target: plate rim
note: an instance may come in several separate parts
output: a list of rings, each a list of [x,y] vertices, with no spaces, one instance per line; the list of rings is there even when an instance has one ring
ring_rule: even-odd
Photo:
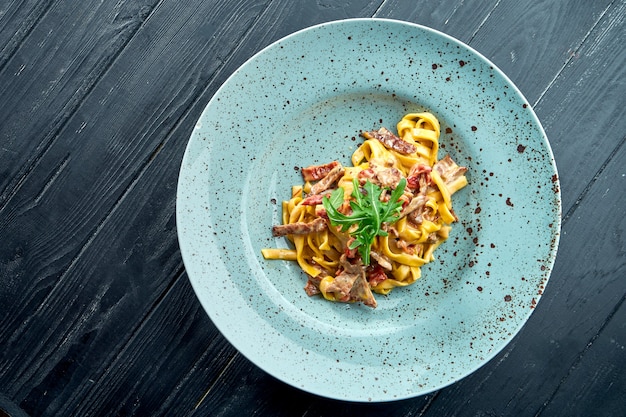
[[[416,23],[396,19],[372,17],[370,18],[353,18],[334,20],[317,24],[303,28],[287,35],[269,44],[254,54],[242,64],[220,85],[204,108],[197,122],[199,122],[221,92],[234,79],[238,76],[245,66],[253,62],[260,56],[280,44],[305,33],[325,26],[340,25],[347,23],[353,24],[379,22],[386,24],[405,26],[414,30],[427,32],[451,42],[464,48],[471,54],[490,66],[518,96],[528,103],[522,92],[502,70],[478,51],[464,42],[436,29]],[[197,281],[187,272],[188,278],[198,299],[201,303],[204,310],[225,339],[241,354],[262,370],[276,378],[290,385],[309,393],[333,399],[352,402],[381,402],[401,400],[427,394],[446,387],[470,375],[478,369],[484,366],[500,353],[510,343],[526,324],[532,315],[533,311],[529,312],[521,323],[499,347],[495,347],[486,358],[474,367],[451,379],[446,382],[422,391],[398,396],[387,396],[371,399],[349,397],[324,393],[301,386],[295,384],[283,375],[277,375],[275,369],[271,367],[252,359],[235,344],[208,309],[204,302],[198,295]],[[556,176],[555,184],[556,185],[554,215],[555,224],[552,235],[553,242],[550,246],[549,257],[545,264],[548,271],[543,284],[547,284],[553,270],[558,251],[561,232],[562,212],[562,199],[557,167],[553,152],[548,138],[543,127],[532,106],[528,104],[532,121],[541,134],[541,139],[546,149],[552,170]],[[186,267],[189,257],[185,252],[181,224],[183,216],[179,213],[181,184],[186,163],[190,157],[190,144],[194,137],[195,131],[190,134],[182,160],[178,178],[176,200],[176,224],[181,256]],[[537,295],[537,304],[543,296]]]

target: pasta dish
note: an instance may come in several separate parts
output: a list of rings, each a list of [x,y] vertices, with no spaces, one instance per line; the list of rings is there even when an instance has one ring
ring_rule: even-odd
[[[458,166],[449,155],[438,160],[440,129],[439,121],[430,112],[406,114],[397,125],[397,135],[383,127],[378,130],[360,133],[364,141],[351,156],[352,166],[344,166],[338,161],[302,168],[303,184],[292,187],[290,199],[282,203],[282,224],[272,226],[273,236],[284,236],[292,242],[293,249],[266,248],[261,251],[265,258],[296,261],[309,279],[304,288],[309,296],[320,294],[327,300],[342,302],[360,302],[373,308],[378,305],[373,293],[388,294],[393,288],[413,284],[421,275],[421,267],[434,259],[433,251],[448,238],[452,223],[458,220],[453,210],[451,196],[467,184],[466,168]]]

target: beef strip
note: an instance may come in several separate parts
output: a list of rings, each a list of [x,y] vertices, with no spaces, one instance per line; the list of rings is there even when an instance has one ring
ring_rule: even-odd
[[[361,302],[368,306],[375,308],[377,304],[366,278],[366,269],[360,261],[354,264],[350,263],[344,254],[340,259],[340,263],[343,269],[335,278],[331,284],[327,287],[327,291],[337,294],[339,302]]]
[[[331,169],[327,174],[311,187],[310,195],[316,195],[321,193],[327,190],[338,180],[344,175],[345,170],[343,166],[339,163]]]
[[[451,183],[467,172],[467,168],[458,166],[455,162],[450,156],[451,155],[447,155],[436,163],[433,167],[439,174],[446,184],[450,184]]]
[[[307,167],[302,168],[301,171],[304,181],[317,181],[323,178],[335,167],[340,164],[337,160],[329,163],[320,165],[314,165]]]
[[[386,187],[394,189],[396,188],[403,177],[402,172],[398,169],[394,167],[382,167],[378,166],[375,162],[370,161],[370,167],[373,171],[378,183],[382,187]]]
[[[288,235],[293,234],[298,235],[307,234],[324,230],[327,226],[326,220],[323,218],[317,218],[309,223],[303,222],[298,222],[289,224],[281,225],[276,225],[272,227],[272,233],[275,237]]]
[[[323,194],[314,194],[316,195],[312,195],[308,196],[302,200],[300,204],[313,206],[322,204]]]
[[[418,196],[413,197],[409,204],[404,207],[400,214],[400,218],[406,216],[414,212],[423,212],[426,201],[427,203],[427,198],[421,194],[416,195]]]
[[[421,194],[425,194],[428,187],[432,182],[432,178],[430,174],[432,170],[430,166],[423,164],[418,163],[412,166],[407,177],[407,186],[409,189],[418,191]]]
[[[392,149],[402,154],[408,155],[417,151],[416,147],[400,138],[387,129],[382,126],[378,131],[362,132],[361,135],[367,139],[376,139],[389,149]]]
[[[316,286],[313,281],[309,279],[306,284],[304,288],[305,291],[308,296],[313,296],[321,293],[320,289],[319,288],[319,284]]]

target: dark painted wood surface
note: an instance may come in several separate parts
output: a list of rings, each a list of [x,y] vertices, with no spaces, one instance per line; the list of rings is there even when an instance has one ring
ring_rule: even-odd
[[[525,416],[626,415],[626,407],[626,91],[626,3],[622,0],[568,1],[480,0],[274,1],[80,0],[5,0],[0,3],[0,327],[0,408],[17,417],[19,407],[29,416],[186,416],[193,415],[246,416],[396,415],[401,416]],[[459,38],[489,58],[513,80],[534,107],[549,137],[558,164],[563,196],[563,220],[560,250],[552,277],[534,314],[519,334],[496,358],[467,378],[429,395],[387,404],[354,404],[322,399],[283,384],[251,364],[222,337],[202,309],[189,284],[178,248],[175,223],[176,182],[183,152],[196,120],[216,90],[238,66],[269,43],[306,26],[337,19],[375,16],[421,23]]]

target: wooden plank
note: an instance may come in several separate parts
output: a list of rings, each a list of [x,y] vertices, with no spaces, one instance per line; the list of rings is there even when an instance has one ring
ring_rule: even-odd
[[[173,219],[177,174],[185,142],[196,120],[187,124],[185,134],[172,139],[179,144],[168,168],[151,175],[151,185],[146,183],[141,171],[156,155],[174,127],[221,64],[208,50],[228,56],[263,5],[240,2],[239,8],[220,9],[218,4],[203,3],[205,9],[181,8],[179,1],[161,5],[162,14],[154,14],[150,24],[143,26],[102,78],[98,80],[51,145],[42,155],[13,198],[8,201],[0,218],[0,233],[9,244],[2,246],[0,256],[9,263],[2,270],[2,307],[0,335],[4,347],[0,355],[0,386],[6,387],[6,393],[29,406],[30,413],[37,414],[71,402],[81,378],[92,372],[95,378],[105,370],[98,365],[112,361],[136,326],[137,313],[148,309],[170,285],[181,265]],[[139,195],[133,203],[145,206],[144,218],[138,217],[138,206],[120,208],[127,195],[134,190]],[[161,38],[146,49],[146,40],[160,34]],[[165,213],[155,220],[157,201]],[[153,197],[154,189],[165,193],[170,198]],[[147,220],[153,220],[151,234],[146,235]],[[66,4],[66,14],[71,15],[75,4]],[[55,396],[40,396],[42,392],[54,392]],[[101,351],[101,343],[114,350]],[[169,58],[169,66],[163,66],[164,56]],[[65,106],[57,106],[56,111],[61,113]],[[21,299],[18,306],[11,299]]]
[[[92,384],[85,384],[84,379],[70,393],[74,396],[55,410],[56,415],[98,415],[104,410],[113,415],[186,415],[192,412],[201,399],[202,388],[215,384],[221,372],[231,361],[236,351],[219,333],[209,320],[204,311],[197,302],[187,278],[183,276],[175,282],[177,289],[166,294],[156,314],[148,316],[131,340],[118,354],[112,362],[102,367],[103,373],[99,378],[94,378]],[[95,368],[104,364],[96,364]]]
[[[241,415],[239,410],[254,409],[258,407],[265,407],[264,411],[271,410],[271,415],[279,415],[279,409],[276,408],[280,400],[282,415],[297,415],[305,412],[312,402],[319,402],[316,398],[286,386],[270,377],[255,367],[250,373],[250,364],[245,359],[238,355],[232,365],[227,368],[222,375],[217,386],[209,390],[207,397],[203,400],[198,411],[201,415],[212,414],[218,410],[222,415],[231,409],[232,415]],[[294,7],[290,1],[283,4],[278,4],[275,9],[268,9],[264,16],[273,19],[289,19],[291,14],[302,16],[298,7]],[[194,377],[185,377],[195,381],[188,386],[182,387],[178,395],[182,395],[186,400],[183,404],[189,404],[188,400],[195,397],[190,393],[204,393],[210,386],[204,387],[200,385],[206,379],[196,378],[194,373]],[[303,22],[296,19],[293,28],[286,31],[289,33],[303,27],[326,20],[321,14],[310,14],[306,15],[315,20],[308,22]],[[98,386],[108,386],[113,383],[115,393],[124,393],[124,388],[115,387],[115,382],[108,380],[117,376],[112,373],[105,376],[98,382]],[[101,404],[103,396],[111,395],[109,393],[95,392],[92,397],[85,398],[84,403],[89,404],[94,403]],[[151,396],[150,385],[146,382],[146,387],[132,387],[135,393],[146,391],[141,397]],[[287,33],[269,33],[263,34],[264,44]],[[159,322],[168,321],[160,316],[161,307],[148,321],[158,320]],[[131,360],[131,367],[145,363],[147,359],[145,358]],[[166,157],[168,151],[166,146],[157,157],[157,162],[162,157]],[[142,342],[148,337],[150,333],[146,335],[136,337],[137,343]],[[147,382],[159,376],[153,374],[143,377]],[[203,364],[198,364],[194,369],[212,369]],[[251,396],[244,388],[249,390],[252,386],[257,394]],[[116,362],[111,365],[112,370],[124,366]],[[178,283],[173,287],[172,292],[178,291]],[[277,25],[263,24],[264,28]],[[290,397],[288,401],[283,400],[286,394]],[[126,396],[121,404],[126,404]],[[145,329],[151,328],[146,324]],[[146,351],[138,354],[145,355]],[[266,400],[260,402],[261,397]],[[233,57],[233,62],[238,61]],[[331,403],[326,403],[329,408]],[[202,390],[198,391],[199,386]]]
[[[1,234],[12,242],[0,249],[2,259],[12,260],[3,272],[9,281],[20,276],[32,279],[30,287],[18,288],[19,282],[7,282],[5,296],[10,298],[23,289],[23,311],[15,311],[2,322],[7,328],[12,328],[41,304],[51,289],[62,286],[65,282],[56,282],[75,262],[103,221],[137,178],[142,166],[148,163],[179,119],[198,97],[192,88],[201,89],[220,65],[214,56],[197,56],[189,50],[211,50],[227,55],[231,52],[241,31],[245,29],[259,12],[248,4],[240,10],[224,11],[222,15],[212,9],[216,21],[200,20],[197,10],[173,10],[170,15],[178,17],[172,22],[159,21],[144,28],[125,52],[126,63],[109,68],[105,77],[99,81],[81,107],[68,122],[51,147],[41,156],[36,165],[21,185],[19,194],[4,206],[0,223]],[[179,38],[169,37],[195,17],[196,21],[195,38],[189,33],[188,51],[178,47]],[[152,60],[143,59],[145,37],[155,36],[161,30],[163,41],[153,43]],[[172,55],[169,74],[161,64],[164,55]],[[173,195],[175,188],[175,174],[168,190]],[[175,103],[161,100],[163,96],[180,100]],[[214,25],[210,32],[205,25]],[[69,9],[73,9],[73,4],[66,4]],[[188,71],[179,71],[187,65]]]
[[[232,364],[225,369],[217,385],[204,400],[198,412],[201,414],[219,411],[223,415],[239,415],[240,410],[250,410],[251,414],[270,410],[278,412],[277,403],[283,400],[283,407],[287,407],[288,411],[309,415],[323,415],[323,411],[343,406],[333,402],[312,398],[305,394],[294,392],[288,387],[282,385],[255,368],[250,373],[249,362],[237,355]],[[399,407],[409,412],[421,409],[425,402],[429,402],[433,398],[425,397]],[[367,414],[376,412],[376,406],[370,407],[364,406],[362,411]],[[293,403],[289,401],[285,404],[284,398],[285,394],[294,399]],[[250,396],[250,390],[255,394]]]
[[[613,0],[603,0],[591,2],[573,1],[521,1],[510,0],[499,2],[469,44],[486,56],[506,74],[522,91],[531,104],[535,103],[550,82],[570,60],[580,46],[586,39],[590,31],[604,16],[606,12],[613,4]]]
[[[233,63],[237,68],[254,54],[270,44],[290,34],[314,25],[347,18],[371,18],[384,0],[372,1],[360,0],[353,2],[340,2],[332,0],[325,0],[313,2],[304,0],[296,1],[281,0],[277,2],[272,2],[269,6],[251,27],[250,38],[244,39],[240,47],[244,50],[233,56]],[[229,65],[229,71],[234,70]],[[225,79],[216,81],[225,81]]]
[[[0,74],[12,55],[17,51],[24,40],[30,33],[40,20],[47,12],[52,4],[51,0],[44,1],[38,0],[13,0],[0,3]]]
[[[625,159],[624,132],[624,107],[618,104],[626,92],[623,83],[606,83],[607,79],[622,79],[624,74],[624,54],[609,53],[624,42],[623,24],[624,4],[616,4],[606,14],[556,80],[550,84],[537,107],[540,118],[543,108],[552,110],[545,115],[546,127],[562,173],[561,180],[567,217],[564,223],[559,254],[552,277],[536,313],[511,345],[487,366],[461,382],[440,393],[427,414],[436,415],[443,410],[461,415],[491,414],[524,415],[537,413],[550,398],[588,343],[595,339],[601,325],[611,313],[626,290],[622,280],[624,265],[606,264],[605,259],[622,259],[624,243],[619,237],[624,227],[624,173],[618,162]],[[568,236],[586,236],[587,244],[572,240]],[[608,201],[605,193],[613,191],[613,197]],[[597,146],[588,146],[590,140],[599,142]],[[606,231],[616,231],[609,240]],[[577,155],[582,148],[589,151]],[[571,396],[569,400],[575,406],[576,402]],[[588,112],[589,107],[594,109],[593,115]]]
[[[238,355],[220,378],[220,389],[214,389],[205,399],[196,412],[198,416],[213,415],[219,415],[223,417],[237,417],[243,415],[256,415],[278,417],[289,417],[300,416],[304,417],[347,416],[374,417],[392,415],[404,416],[419,415],[419,411],[431,401],[433,396],[429,395],[390,403],[357,403],[334,400],[319,397],[302,391],[287,385],[269,376],[242,357]]]
[[[425,0],[409,2],[401,0],[389,0],[384,2],[380,9],[376,12],[376,17],[404,20],[423,25],[440,31],[467,43],[471,42],[475,34],[481,27],[485,17],[489,15],[498,4],[498,0],[483,1],[479,0],[472,0],[468,1],[460,0],[431,1]]]
[[[494,0],[489,2],[454,0],[435,2],[428,1],[408,2],[398,0],[387,0],[375,16],[406,20],[421,24],[451,35],[475,48],[493,62],[519,86],[523,86],[522,91],[532,104],[541,94],[549,83],[575,54],[593,26],[604,16],[612,1],[606,0],[592,2],[545,1],[535,2]]]
[[[626,95],[626,55],[622,52],[616,53],[626,41],[626,33],[623,29],[626,23],[626,2],[617,2],[604,15],[602,19],[586,39],[581,47],[572,52],[572,56],[567,65],[555,80],[550,83],[535,109],[544,126],[554,152],[558,168],[562,171],[560,178],[563,201],[564,215],[574,207],[597,172],[623,139],[626,131],[626,107],[623,100]]]
[[[94,407],[102,407],[116,410],[141,414],[142,407],[154,398],[163,401],[162,415],[171,415],[172,411],[180,412],[182,403],[186,408],[197,403],[212,384],[208,376],[220,375],[221,370],[207,364],[205,358],[200,356],[197,351],[189,351],[193,347],[181,346],[180,353],[192,358],[199,358],[200,363],[194,365],[190,375],[183,374],[189,370],[181,366],[175,369],[168,369],[168,375],[175,375],[185,382],[177,385],[177,390],[172,392],[163,402],[164,393],[155,391],[153,381],[161,378],[162,369],[153,366],[147,370],[141,368],[150,362],[154,351],[141,350],[149,341],[154,331],[151,326],[162,326],[162,322],[170,322],[169,314],[177,314],[178,310],[168,308],[171,297],[175,297],[182,285],[177,280],[163,303],[147,321],[138,334],[131,342],[131,346],[124,350],[130,354],[119,355],[120,360],[109,364],[102,364],[102,368],[115,370],[104,374],[96,383],[99,388],[93,390],[84,400],[78,395],[82,402],[80,412],[88,411]],[[181,153],[185,142],[179,142],[171,149],[169,141],[160,151],[149,168],[159,171],[164,169],[162,161],[176,160],[175,155]],[[134,372],[139,373],[140,379],[130,378],[137,383],[131,387],[117,383],[124,376]],[[192,114],[179,124],[181,130],[188,136],[188,127],[195,124],[196,115]],[[187,295],[179,299],[197,306],[197,301]],[[127,392],[142,399],[136,408],[131,407],[135,400]],[[300,13],[299,8],[282,8],[282,12]],[[210,393],[219,392],[223,394],[230,393],[222,388],[221,381],[219,387]],[[320,19],[320,14],[309,14],[311,18]],[[240,55],[244,57],[251,52],[242,50]],[[176,137],[184,133],[174,132],[171,136]],[[223,342],[223,338],[212,335],[212,337]],[[275,13],[268,13],[273,19],[277,18]],[[144,178],[153,178],[153,174],[146,174]],[[164,198],[173,198],[168,191]],[[259,370],[260,374],[265,378],[270,378]],[[212,328],[211,323],[204,323],[205,326]],[[203,401],[202,405],[212,403]],[[231,62],[238,62],[234,57]],[[135,360],[134,354],[139,355]],[[101,389],[107,387],[106,391]]]
[[[626,41],[626,32],[620,29],[624,24],[624,4],[618,2],[611,7],[612,2],[605,0],[590,4],[583,2],[472,2],[456,1],[415,3],[391,0],[384,3],[376,16],[411,20],[443,31],[468,43],[489,58],[513,80],[531,103],[536,102],[535,109],[545,129],[554,151],[557,162],[577,160],[573,166],[577,174],[562,176],[563,205],[566,211],[570,209],[584,188],[621,139],[621,132],[626,130],[626,108],[622,105],[624,93],[623,81],[625,73],[624,54],[602,54],[606,47],[617,51]],[[598,144],[585,153],[578,152],[583,141],[591,140]],[[574,120],[555,119],[574,112],[585,115],[584,119]],[[611,83],[603,82],[607,77],[615,81]]]
[[[624,41],[623,23],[624,5],[619,2],[602,14],[593,31],[587,35],[579,26],[571,29],[578,35],[584,35],[579,46],[574,43],[563,69],[554,74],[555,80],[543,79],[545,88],[536,109],[546,128],[562,170],[561,182],[564,193],[564,206],[571,216],[564,226],[560,253],[552,279],[535,315],[511,345],[488,365],[464,380],[442,391],[420,415],[532,415],[543,410],[543,403],[551,400],[550,392],[557,390],[556,398],[569,403],[569,411],[579,407],[594,410],[592,393],[577,400],[564,389],[565,393],[559,392],[560,383],[589,342],[597,337],[598,326],[610,316],[626,290],[623,283],[624,265],[603,265],[604,259],[620,259],[619,253],[623,253],[624,207],[624,173],[617,161],[624,161],[624,134],[626,130],[623,101],[626,91],[621,81],[624,77],[624,54],[603,52],[619,50]],[[610,373],[605,376],[614,393],[624,392],[623,378]],[[594,244],[586,245],[568,239],[568,236],[585,236]],[[607,409],[621,410],[612,406],[621,398],[608,395]],[[606,192],[620,193],[619,198],[606,199]],[[605,230],[615,230],[610,240],[605,239]],[[590,147],[585,144],[590,140],[597,141],[599,145]],[[580,367],[593,368],[582,360]],[[546,409],[551,411],[562,410],[557,406]],[[551,110],[549,114],[542,115],[543,108]],[[543,88],[538,83],[534,90],[538,92]],[[606,205],[599,210],[597,200]],[[522,80],[518,83],[522,87],[529,84]],[[572,287],[572,281],[583,284]],[[590,151],[576,153],[583,148]],[[594,223],[585,222],[593,217]],[[573,378],[571,388],[577,384]],[[606,79],[616,80],[607,84]]]
[[[514,341],[487,366],[441,393],[425,415],[441,415],[442,411],[461,416],[470,416],[483,414],[508,415],[534,415],[543,410],[545,406],[562,387],[562,382],[572,371],[572,366],[578,366],[589,345],[597,339],[603,325],[621,305],[626,291],[626,266],[624,233],[626,225],[626,175],[622,164],[626,157],[626,138],[624,138],[610,162],[599,174],[582,201],[564,224],[559,254],[553,274],[535,313]],[[583,403],[588,397],[575,398],[567,396],[571,407],[592,405]],[[612,382],[617,385],[617,392],[623,392],[623,379],[616,377]],[[607,401],[619,400],[607,394]],[[587,243],[581,244],[580,240],[583,235]]]
[[[238,355],[231,365],[224,372],[220,379],[221,383],[220,389],[215,389],[208,394],[198,411],[200,415],[214,414],[227,415],[255,414],[280,415],[302,415],[313,416],[334,413],[339,415],[353,413],[358,410],[359,415],[378,415],[386,409],[389,405],[356,405],[320,399],[282,385],[255,368],[250,371],[249,363]],[[413,412],[417,412],[432,400],[433,396],[426,396],[414,400],[394,404],[394,410],[407,415]]]
[[[236,63],[230,56],[235,51],[244,60],[257,45],[256,39],[248,38],[251,49],[236,49],[235,45],[265,5],[242,2],[238,8],[219,9],[220,3],[199,5],[200,9],[182,9],[178,2],[164,2],[140,28],[85,97],[4,207],[5,217],[0,226],[3,236],[11,236],[15,253],[2,253],[3,259],[14,258],[7,276],[17,277],[2,295],[8,298],[20,293],[24,301],[19,308],[4,315],[0,336],[9,347],[0,358],[0,385],[10,387],[8,393],[33,414],[55,414],[60,410],[70,410],[87,394],[107,401],[107,385],[98,384],[92,393],[82,383],[86,377],[95,382],[128,366],[123,348],[136,329],[136,312],[146,310],[160,299],[162,293],[182,279],[177,274],[180,264],[173,219],[177,173],[186,141],[204,102],[219,86],[218,72],[226,60],[233,71]],[[146,379],[145,390],[162,400],[163,391],[154,391],[154,379]],[[188,362],[176,366],[175,378],[185,379]],[[150,363],[152,351],[146,353],[137,367]],[[123,385],[121,392],[128,390],[140,396],[134,388]],[[201,357],[195,347],[191,354],[194,360]],[[129,396],[121,408],[133,406]],[[312,19],[324,19],[321,13],[311,15]],[[32,347],[29,352],[19,349],[26,344]],[[290,5],[282,10],[300,11]],[[99,348],[103,344],[110,348],[106,352]],[[192,299],[192,306],[198,308],[197,300]],[[143,346],[144,338],[133,347]],[[193,390],[186,393],[197,395],[200,391]],[[152,367],[150,372],[164,372]],[[118,368],[110,368],[112,361]],[[36,218],[40,223],[30,224]]]
[[[158,0],[139,0],[131,2],[92,2],[84,7],[77,8],[73,1],[26,3],[14,6],[17,10],[6,11],[25,19],[14,38],[8,40],[6,55],[0,63],[0,73],[5,81],[0,86],[1,107],[0,130],[2,145],[0,156],[0,211],[19,189],[47,149],[52,145],[69,120],[120,51],[141,25],[156,4]],[[54,169],[43,176],[51,175]]]
[[[572,323],[567,301],[556,313],[551,310],[546,313],[545,309],[554,308],[555,297],[574,297],[569,294],[546,295],[540,304],[540,309],[523,332],[506,351],[485,368],[469,378],[445,390],[432,401],[432,406],[427,408],[425,415],[522,415],[531,414],[540,407],[544,385],[529,387],[532,383],[542,382],[547,371],[550,383],[558,382],[567,369],[567,363],[553,371],[554,363],[559,363],[565,351],[568,358],[577,357],[580,344],[572,349],[571,342],[594,337],[593,323],[601,321],[603,315],[609,312],[616,301],[614,295],[623,294],[624,290],[618,280],[623,274],[619,270],[607,277],[601,294],[587,304],[585,300],[593,295],[602,284],[588,281],[583,294],[577,294],[576,303],[587,307],[577,315],[583,317],[595,308],[596,303],[607,303],[607,307],[592,317],[583,320],[588,327],[584,333],[573,334]],[[576,279],[582,280],[592,273],[588,268],[581,271],[578,259],[587,258],[588,254],[572,253],[572,249],[579,246],[577,242],[569,241],[564,237],[561,251],[570,254],[567,259],[558,263],[552,282],[548,288],[557,286],[556,292],[571,288],[567,280]],[[589,169],[599,169],[602,163],[601,159],[611,156],[612,149],[618,146],[623,138],[618,127],[611,136],[611,144]],[[571,90],[571,84],[581,80],[568,68],[557,83],[561,92]],[[545,340],[544,334],[554,331],[552,318],[556,316],[563,317],[559,334],[561,340]],[[602,32],[603,21],[599,29],[591,35],[590,39],[605,40],[612,39],[618,46],[622,41],[613,33]],[[306,411],[306,415],[323,415],[322,410],[333,409],[326,401],[319,401]],[[612,251],[608,251],[607,244],[597,249],[589,256],[600,259],[611,258]],[[576,125],[575,114],[565,111],[561,113],[554,113],[561,123],[571,123]],[[618,115],[623,109],[618,105],[614,110],[610,100],[600,108],[608,112],[607,119]],[[559,92],[551,89],[542,100],[554,99],[558,101]],[[624,207],[623,202],[617,202],[605,209],[609,213]],[[598,72],[596,80],[602,80],[601,70],[606,70],[606,66],[597,65],[592,71]],[[614,50],[615,46],[595,43],[597,50]],[[568,232],[575,236],[590,236],[590,230]],[[614,15],[609,13],[605,19],[614,19],[607,27],[619,28],[615,21]],[[594,193],[605,191],[604,184],[593,185]],[[614,62],[608,70],[621,71],[620,62]],[[595,241],[602,240],[602,225],[596,231]],[[594,171],[588,171],[585,177],[591,182],[595,175]],[[586,63],[577,61],[569,65],[586,68]],[[528,355],[528,351],[537,353],[530,356],[537,361],[523,361]],[[589,132],[581,133],[574,137],[581,142]],[[618,89],[611,94],[617,97],[623,96],[623,89]],[[541,329],[536,329],[532,323],[541,319]],[[546,77],[544,86],[557,87]],[[611,157],[615,161],[624,160],[623,154]],[[598,90],[591,87],[584,90],[589,95]],[[593,218],[611,217],[595,212]],[[559,343],[559,352],[552,347],[554,343]],[[582,89],[576,89],[576,94],[583,95]],[[416,414],[421,411],[416,407],[411,410]],[[613,184],[613,189],[620,189],[620,185]],[[588,218],[592,213],[586,213],[581,217]],[[543,342],[542,346],[536,347],[537,341]],[[623,215],[617,214],[617,219],[623,219]],[[615,61],[622,58],[616,53]],[[596,226],[586,225],[587,229]],[[587,78],[593,78],[593,72]],[[574,206],[572,201],[568,207]],[[617,228],[623,230],[623,225]]]
[[[14,248],[12,270],[27,277],[32,274],[36,289],[28,289],[33,308],[41,308],[36,317],[49,317],[59,334],[37,343],[51,343],[51,347],[43,350],[44,356],[31,364],[43,368],[32,375],[22,372],[13,391],[35,415],[39,411],[72,410],[75,393],[83,411],[91,411],[99,404],[111,405],[121,413],[131,414],[143,410],[171,386],[175,386],[162,409],[163,413],[174,410],[179,399],[186,405],[211,385],[216,384],[199,411],[223,411],[223,415],[233,415],[240,409],[267,411],[282,409],[283,395],[294,396],[286,409],[310,416],[333,408],[334,403],[309,397],[278,383],[237,356],[230,366],[226,366],[232,352],[223,345],[216,350],[223,353],[215,363],[200,354],[214,336],[195,303],[189,304],[189,288],[184,288],[177,256],[171,213],[177,169],[163,161],[180,159],[188,131],[183,128],[171,130],[174,125],[192,125],[204,102],[217,85],[206,80],[222,79],[230,72],[225,68],[215,79],[214,71],[220,71],[223,60],[233,63],[242,61],[262,44],[282,35],[271,22],[299,11],[299,6],[286,2],[272,5],[280,13],[255,20],[254,38],[260,31],[262,41],[257,44],[248,40],[249,49],[238,49],[234,58],[225,46],[213,66],[208,55],[199,59],[191,77],[172,75],[172,67],[190,65],[194,58],[174,51],[184,40],[180,38],[158,52],[141,53],[139,46],[129,44],[128,52],[117,59],[128,60],[133,52],[146,62],[134,65],[129,74],[112,64],[111,74],[99,79],[61,133],[64,149],[56,142],[26,181],[5,211],[18,224],[9,230],[15,237],[28,215],[41,220],[40,226],[51,228],[46,234],[59,237],[42,246],[41,239],[37,248]],[[99,190],[107,190],[113,198],[105,200],[95,219],[88,219],[67,231],[59,231],[54,221],[45,219],[46,210],[67,199],[76,205],[81,198],[92,196]],[[68,172],[80,174],[77,158],[90,156],[103,151],[102,159],[114,165],[101,173],[95,172],[104,165],[86,170],[88,177],[77,183],[89,188],[94,179],[98,180],[89,193],[79,190],[63,191],[58,183],[68,182]],[[76,322],[52,315],[61,310],[61,298],[50,305],[38,303],[54,286],[57,279],[77,290],[67,310]],[[168,368],[162,358],[156,358],[164,367],[145,368],[161,343],[175,343],[182,358]],[[154,311],[140,328],[131,327],[134,337],[129,341],[120,338],[118,334],[129,328],[130,312],[153,305]],[[161,88],[173,83],[168,93],[181,93],[182,99],[166,103],[153,103],[161,96],[140,87],[140,80],[155,83]],[[192,318],[180,340],[163,330],[164,323],[181,323],[174,307],[182,308],[182,317]],[[136,36],[165,37],[157,28],[169,28],[171,36],[182,23],[155,19],[156,23]],[[96,104],[117,106],[112,117],[80,129],[91,112],[99,115]],[[87,134],[107,143],[68,156]],[[190,27],[197,28],[210,10],[200,8],[198,17],[182,16],[192,21]],[[95,386],[88,391],[76,388],[83,378],[93,376]],[[134,147],[121,145],[123,134],[135,131]],[[41,329],[18,328],[32,343]],[[201,50],[200,30],[196,28],[198,38],[192,39],[188,50]],[[130,97],[104,91],[119,87],[120,83],[127,88]],[[62,237],[74,242],[69,249],[53,247]],[[101,341],[115,348],[110,352],[97,352]],[[3,387],[15,381],[7,377],[10,370],[0,376]],[[109,173],[124,180],[123,184],[104,180]],[[68,138],[76,129],[86,133],[73,142]],[[31,186],[34,175],[45,174],[38,187]],[[408,412],[418,408],[417,401],[399,408]],[[40,234],[31,226],[24,231],[32,238]],[[45,205],[36,211],[29,204],[32,199]],[[173,55],[173,61],[159,71],[158,65]],[[306,25],[304,18],[295,18],[294,28]],[[234,11],[223,24],[231,24],[236,21]],[[315,14],[310,21],[323,21],[326,15]],[[23,387],[34,382],[37,388],[29,393]],[[163,302],[151,297],[167,291]],[[101,226],[87,230],[86,224],[94,221]],[[235,34],[229,33],[219,40],[236,39]],[[115,394],[123,394],[121,403],[115,405]],[[160,377],[168,378],[168,385],[159,386]],[[186,89],[179,87],[183,82],[196,82]],[[193,346],[186,348],[183,340],[194,340]],[[135,167],[133,172],[121,173],[126,166]],[[189,368],[188,358],[195,358],[194,368]],[[226,370],[217,381],[213,379],[220,370]],[[137,235],[146,230],[151,231],[146,238]],[[245,389],[251,389],[255,396],[248,397]],[[14,278],[16,289],[25,290]],[[127,378],[108,388],[118,378]],[[141,175],[135,170],[143,162]],[[203,83],[210,85],[199,94]],[[118,242],[110,249],[105,243]],[[232,28],[241,30],[241,21]],[[107,127],[107,123],[120,125],[115,128]],[[59,275],[70,265],[68,274]],[[588,195],[596,195],[593,186]],[[27,317],[21,313],[10,317]],[[49,170],[40,169],[46,163]],[[124,372],[126,361],[130,369]],[[360,407],[364,411],[377,409]]]
[[[626,304],[623,297],[615,312],[610,318],[596,339],[592,340],[578,362],[574,364],[555,394],[541,411],[542,415],[550,416],[559,414],[573,416],[616,416],[623,415],[625,409],[626,375],[619,368],[624,362],[624,356],[626,348]]]

